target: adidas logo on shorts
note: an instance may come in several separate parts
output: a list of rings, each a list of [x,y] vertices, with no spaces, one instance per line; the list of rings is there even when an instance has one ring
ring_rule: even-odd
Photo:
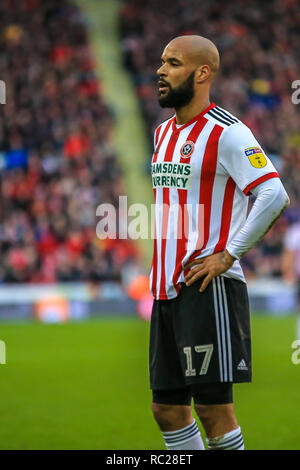
[[[244,359],[242,359],[238,365],[237,368],[239,370],[248,370],[248,368],[246,364]]]

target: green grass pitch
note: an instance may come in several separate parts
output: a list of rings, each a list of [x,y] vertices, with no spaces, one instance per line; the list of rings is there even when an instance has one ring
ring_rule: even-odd
[[[148,366],[147,362],[149,325],[138,318],[118,318],[57,325],[44,325],[36,323],[0,325],[0,339],[6,342],[7,363],[0,366],[0,449],[74,449],[137,450],[141,449],[158,450],[165,448],[161,435],[152,417],[150,408],[151,394],[148,388]],[[252,319],[254,383],[236,385],[234,391],[235,408],[244,436],[246,449],[300,449],[300,366],[291,363],[291,344],[295,337],[295,316],[278,318],[254,315]]]

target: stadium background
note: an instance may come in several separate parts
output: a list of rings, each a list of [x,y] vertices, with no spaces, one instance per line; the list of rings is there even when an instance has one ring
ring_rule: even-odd
[[[291,363],[292,343],[295,338],[295,291],[282,281],[281,256],[284,236],[288,227],[300,218],[300,131],[299,107],[291,102],[292,82],[299,79],[299,14],[295,0],[274,0],[267,2],[172,0],[126,0],[3,0],[0,5],[2,24],[0,36],[0,78],[6,84],[6,103],[0,105],[0,165],[1,169],[0,240],[0,338],[6,344],[6,364],[0,364],[0,449],[164,449],[163,442],[151,415],[147,360],[149,323],[139,317],[146,315],[151,304],[147,290],[147,277],[151,260],[152,240],[99,239],[96,233],[96,208],[102,203],[112,203],[118,211],[119,195],[128,195],[129,203],[152,204],[149,170],[153,128],[171,114],[157,105],[156,72],[163,47],[171,38],[182,34],[200,34],[213,40],[221,51],[221,71],[212,91],[212,100],[235,114],[251,128],[278,170],[291,199],[291,205],[262,241],[244,257],[242,264],[249,284],[252,311],[254,384],[235,387],[236,409],[248,449],[300,449],[299,406],[300,366]]]

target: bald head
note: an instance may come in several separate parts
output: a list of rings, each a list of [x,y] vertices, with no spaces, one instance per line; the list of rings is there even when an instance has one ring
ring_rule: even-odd
[[[186,122],[187,117],[196,115],[199,110],[199,103],[202,103],[204,107],[208,105],[211,85],[219,68],[219,54],[215,45],[209,40],[203,37],[194,35],[175,37],[165,48],[161,57],[162,64],[156,72],[159,77],[158,84],[158,101],[161,106],[175,108],[177,116],[178,122]]]
[[[183,59],[190,61],[196,67],[204,65],[208,65],[211,73],[209,78],[211,82],[218,71],[220,59],[219,58],[219,53],[213,42],[204,37],[196,35],[189,35],[185,36],[179,36],[174,39],[166,46],[165,50],[181,55],[182,55]]]

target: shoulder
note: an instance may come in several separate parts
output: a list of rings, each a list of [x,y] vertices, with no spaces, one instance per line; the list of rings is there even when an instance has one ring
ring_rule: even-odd
[[[155,127],[153,136],[154,140],[154,146],[155,148],[159,140],[159,138],[163,133],[166,128],[171,125],[171,121],[173,120],[174,116],[171,116],[171,117],[167,119]]]
[[[215,124],[219,125],[225,129],[229,128],[237,124],[243,124],[239,119],[228,111],[224,109],[219,106],[215,106],[207,112],[204,116],[207,119]]]
[[[172,115],[171,117],[163,121],[155,127],[154,134],[157,134],[158,132],[166,127],[171,124],[171,122],[174,118],[175,115]]]
[[[220,143],[223,149],[227,147],[230,151],[233,147],[237,148],[240,144],[241,146],[245,145],[249,147],[252,145],[257,145],[257,142],[250,128],[235,116],[226,110],[218,106],[216,106],[205,114],[205,118],[206,118],[213,123],[223,128],[220,138]]]

